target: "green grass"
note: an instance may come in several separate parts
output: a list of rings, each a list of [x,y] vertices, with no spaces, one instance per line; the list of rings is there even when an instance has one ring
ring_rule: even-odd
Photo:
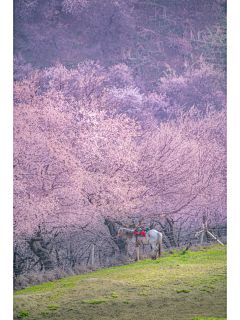
[[[209,317],[205,318],[201,317],[197,317],[190,320],[226,320],[226,318],[217,318]]]
[[[176,290],[176,292],[181,293],[181,292],[188,293],[191,291],[186,289],[182,289],[180,290]]]
[[[47,307],[51,310],[58,310],[56,309],[60,308],[60,306],[54,305],[50,305]]]
[[[110,300],[95,300],[87,301],[83,300],[82,302],[84,303],[97,304],[105,302],[108,302]]]
[[[146,292],[140,292],[137,294],[141,296],[142,295],[146,295],[146,296],[150,294]]]
[[[136,319],[140,317],[149,317],[157,319],[169,320],[212,319],[221,319],[226,318],[226,246],[214,246],[209,249],[203,249],[199,252],[187,252],[184,256],[180,253],[167,254],[162,258],[154,261],[150,260],[141,261],[120,267],[115,267],[83,275],[70,277],[21,290],[14,293],[14,319],[18,319],[18,315],[22,309],[29,313],[27,320],[36,320],[45,318],[62,320],[67,319],[99,319],[103,320],[112,319]]]
[[[29,315],[29,312],[22,311],[21,310],[17,316],[18,318],[22,318]]]

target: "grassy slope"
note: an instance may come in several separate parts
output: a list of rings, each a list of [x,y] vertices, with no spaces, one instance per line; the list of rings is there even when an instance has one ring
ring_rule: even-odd
[[[203,249],[199,252],[189,252],[184,255],[176,253],[155,261],[147,260],[120,267],[115,267],[84,275],[65,278],[60,280],[29,288],[14,293],[14,319],[22,311],[28,312],[27,320],[36,319],[133,319],[148,317],[154,319],[170,320],[204,318],[208,317],[219,318],[226,318],[226,246],[215,246],[210,249]]]

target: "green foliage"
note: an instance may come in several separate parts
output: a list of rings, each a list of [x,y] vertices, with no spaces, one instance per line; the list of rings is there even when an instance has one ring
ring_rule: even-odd
[[[116,298],[118,298],[118,295],[114,292],[113,291],[111,297]]]
[[[205,288],[199,290],[201,291],[205,291],[211,293],[211,291]]]
[[[49,314],[49,311],[41,311],[42,314]]]
[[[60,308],[60,306],[54,305],[50,305],[47,307],[51,310],[58,310],[56,309]]]
[[[198,316],[198,317],[193,318],[190,320],[227,320],[227,318],[220,318],[208,317],[206,318]]]
[[[29,315],[29,312],[23,311],[19,311],[21,312],[17,315],[19,317],[17,318],[22,318]]]
[[[181,293],[181,292],[188,293],[190,292],[190,290],[184,289],[180,290],[176,290],[176,292]]]
[[[85,300],[81,301],[85,304],[86,303],[92,304],[96,304],[105,303],[106,301],[106,303],[110,301],[108,300],[90,300],[88,301]]]
[[[150,294],[149,293],[143,292],[139,292],[138,294],[139,296],[146,295],[146,296]]]

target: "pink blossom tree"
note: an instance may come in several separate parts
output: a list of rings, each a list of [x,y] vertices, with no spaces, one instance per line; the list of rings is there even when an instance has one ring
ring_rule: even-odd
[[[58,250],[53,248],[56,239],[76,228],[92,238],[104,231],[104,236],[109,237],[122,253],[126,251],[126,246],[115,238],[117,231],[116,223],[138,225],[143,218],[163,214],[167,216],[154,221],[161,227],[171,245],[178,245],[180,234],[176,235],[176,228],[186,228],[190,225],[200,226],[203,213],[207,212],[209,221],[216,223],[226,218],[226,111],[209,110],[204,117],[193,107],[188,113],[180,113],[176,118],[160,123],[142,118],[141,125],[123,113],[115,112],[119,108],[123,110],[127,105],[139,106],[139,114],[146,100],[151,105],[151,99],[140,93],[137,89],[106,87],[107,79],[98,66],[89,64],[79,66],[78,70],[68,70],[61,65],[36,73],[14,85],[14,238],[17,247],[22,240],[26,241],[45,269],[53,268],[54,264],[51,252],[56,251],[56,260],[60,261]]]
[[[161,124],[159,128],[155,125],[150,125],[145,131],[139,144],[141,147],[141,158],[139,173],[137,178],[140,184],[144,186],[142,194],[142,200],[139,209],[140,216],[152,216],[158,213],[165,213],[166,217],[158,221],[166,221],[169,229],[173,228],[173,223],[177,221],[181,223],[186,220],[187,223],[201,228],[202,220],[202,215],[207,211],[209,216],[207,217],[214,223],[221,223],[225,221],[226,217],[226,111],[212,114],[209,112],[203,119],[197,110],[193,108],[189,113],[180,115],[176,120],[172,120]],[[177,243],[172,240],[172,245]],[[161,224],[164,231],[163,224]]]
[[[166,95],[166,98],[168,103],[167,112],[169,116],[176,114],[179,110],[188,110],[193,106],[197,107],[202,113],[206,113],[209,108],[220,110],[226,106],[226,98],[225,75],[220,69],[213,68],[213,66],[205,64],[202,60],[191,67],[187,68],[182,74],[178,75],[173,70],[169,70],[169,73],[159,79],[159,88],[158,93]]]
[[[14,111],[14,226],[15,240],[22,237],[29,240],[32,250],[38,251],[33,244],[42,237],[43,232],[50,233],[56,230],[73,226],[86,227],[91,221],[93,225],[107,212],[113,209],[113,200],[117,198],[120,204],[123,200],[127,183],[118,171],[123,169],[130,168],[135,166],[135,154],[131,144],[137,128],[134,122],[122,115],[114,117],[99,109],[100,98],[94,98],[93,92],[90,99],[87,86],[83,92],[83,99],[79,100],[66,94],[66,88],[64,84],[59,90],[59,84],[54,81],[50,82],[48,90],[42,91],[39,86],[39,74],[15,84],[14,97],[15,104]],[[108,101],[104,94],[101,98],[102,103]],[[63,80],[65,74],[61,73],[61,83],[67,83]],[[49,265],[49,259],[45,256],[47,263]]]

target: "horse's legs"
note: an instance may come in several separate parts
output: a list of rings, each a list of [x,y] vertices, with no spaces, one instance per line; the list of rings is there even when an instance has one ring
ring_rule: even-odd
[[[137,258],[137,262],[139,262],[139,246],[136,246],[136,250]]]
[[[158,247],[159,253],[159,258],[161,258],[162,254],[162,238],[159,243],[159,249]]]
[[[152,260],[156,260],[157,256],[157,246],[155,245],[151,245],[152,250],[151,254],[151,258]]]

